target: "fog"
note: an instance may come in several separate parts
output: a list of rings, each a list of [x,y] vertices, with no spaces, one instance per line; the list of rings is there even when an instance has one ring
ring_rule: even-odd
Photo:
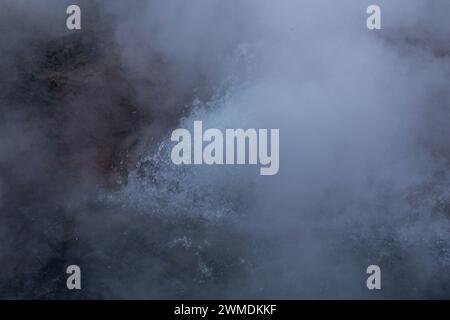
[[[376,1],[382,10],[382,30],[373,31],[366,29],[366,8],[374,1],[218,1],[134,1],[82,1],[82,31],[67,31],[65,25],[67,1],[3,1],[1,5],[0,123],[0,296],[4,298],[365,298],[450,298],[449,213],[449,127],[450,23],[446,17],[450,4],[422,0]],[[280,128],[280,172],[275,176],[260,176],[257,166],[174,166],[170,159],[170,131],[179,127],[192,128],[194,120],[202,120],[204,128]],[[84,289],[73,293],[65,288],[65,268],[71,264],[81,265]],[[382,290],[368,290],[366,268],[374,263],[382,268]]]

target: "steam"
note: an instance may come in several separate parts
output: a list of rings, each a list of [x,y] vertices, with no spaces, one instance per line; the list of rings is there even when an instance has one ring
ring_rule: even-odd
[[[93,35],[96,58],[76,70],[120,73],[116,78],[101,76],[80,80],[75,72],[68,79],[82,85],[68,98],[64,96],[67,145],[83,155],[70,166],[60,163],[59,150],[52,139],[53,117],[28,109],[18,72],[29,56],[34,67],[39,54],[22,40],[32,38],[38,43],[63,36],[45,27],[35,36],[28,27],[60,16],[62,4],[44,0],[39,8],[49,8],[31,17],[18,32],[12,18],[2,20],[2,28],[15,30],[8,41],[2,39],[2,49],[9,53],[2,62],[1,73],[14,75],[15,82],[2,81],[1,86],[19,94],[19,102],[9,94],[2,99],[2,137],[15,137],[17,144],[1,137],[0,203],[2,207],[1,264],[8,267],[0,280],[6,287],[1,296],[64,297],[68,294],[60,286],[64,263],[80,263],[88,283],[81,297],[170,298],[449,298],[449,193],[448,110],[449,58],[447,4],[422,1],[377,1],[382,9],[382,31],[368,31],[365,26],[365,11],[370,1],[204,1],[138,1],[132,5],[119,2],[80,4],[88,22],[82,32]],[[170,159],[170,131],[179,127],[191,129],[197,119],[210,128],[280,128],[280,170],[276,176],[259,176],[256,168],[237,166],[175,166]],[[117,149],[118,165],[105,187],[99,182],[106,174],[92,166],[94,147],[91,136]],[[374,293],[365,288],[366,268],[373,263],[381,266],[383,291]],[[3,6],[9,6],[21,14],[30,10],[29,3],[6,1]],[[129,118],[118,106],[125,96],[136,117]],[[22,279],[32,279],[32,293],[15,284]],[[116,127],[126,133],[127,139],[109,140]],[[32,220],[31,233],[5,227],[26,224]],[[48,104],[36,100],[32,102],[40,108]],[[26,256],[35,251],[40,260]],[[84,88],[86,83],[102,90]],[[47,273],[40,284],[36,277]],[[56,167],[54,180],[48,173]],[[102,115],[113,113],[107,122]],[[28,200],[26,184],[32,191]],[[21,258],[10,258],[14,252]]]

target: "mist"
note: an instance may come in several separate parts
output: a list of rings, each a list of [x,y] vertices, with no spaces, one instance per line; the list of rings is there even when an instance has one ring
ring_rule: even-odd
[[[133,1],[81,1],[83,29],[75,32],[65,29],[67,1],[6,1],[0,4],[1,56],[0,108],[0,267],[0,296],[4,298],[182,298],[186,299],[209,298],[322,298],[450,298],[449,213],[449,81],[450,23],[445,15],[450,5],[419,0],[377,1],[382,10],[382,30],[370,31],[366,27],[368,1],[195,1]],[[256,166],[176,166],[170,161],[171,129],[192,127],[195,120],[202,120],[205,128],[280,128],[280,170],[276,176],[260,176]],[[81,265],[84,290],[70,293],[65,287],[65,267],[71,264]],[[382,290],[368,291],[366,267],[375,264],[382,268]]]

